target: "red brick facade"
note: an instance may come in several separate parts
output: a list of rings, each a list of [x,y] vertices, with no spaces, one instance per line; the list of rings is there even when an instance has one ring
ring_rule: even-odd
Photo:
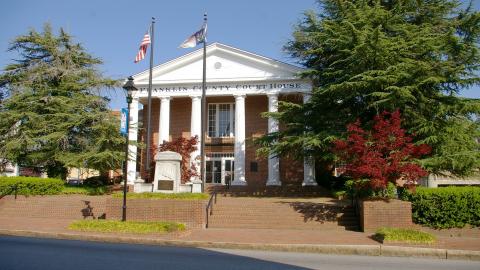
[[[268,110],[268,99],[266,95],[247,95],[245,101],[245,130],[246,142],[245,165],[246,166],[245,175],[246,180],[249,185],[259,185],[264,186],[268,177],[268,159],[256,155],[256,151],[257,147],[253,144],[253,139],[261,136],[267,132],[268,124],[268,120],[260,115]],[[181,136],[186,137],[190,137],[191,112],[192,102],[190,97],[182,97],[180,98],[172,98],[170,102],[170,139],[176,138]],[[280,160],[280,180],[284,183],[296,183],[301,184],[303,180],[303,160],[295,160],[291,158],[283,157]],[[205,151],[208,153],[214,152],[221,153],[234,153],[234,142],[233,138],[207,138]],[[158,136],[160,104],[159,99],[152,99],[152,140],[153,144],[158,145]],[[209,103],[235,103],[234,96],[207,97],[207,109]],[[279,100],[283,101],[302,102],[302,95],[280,95]],[[146,121],[148,108],[144,104],[143,115],[143,120]],[[146,151],[143,151],[139,158],[138,167],[142,162]],[[140,132],[140,140],[144,142],[143,132]],[[254,166],[258,167],[256,171],[252,170]],[[143,123],[143,127],[147,126]]]

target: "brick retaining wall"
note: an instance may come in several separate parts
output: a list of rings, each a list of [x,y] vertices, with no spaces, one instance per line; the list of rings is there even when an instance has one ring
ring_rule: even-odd
[[[144,221],[171,221],[185,223],[190,228],[203,228],[205,225],[205,213],[206,201],[202,200],[166,200],[144,199],[131,199],[127,201],[127,220]],[[122,217],[122,210],[123,200],[120,198],[107,198],[106,207],[106,215],[107,219],[116,220],[114,219],[120,220]]]
[[[413,226],[412,217],[411,203],[404,201],[391,199],[393,200],[370,200],[360,201],[360,225],[363,231],[374,231],[379,228],[382,227],[408,228]]]
[[[47,218],[73,220],[87,218],[92,218],[92,214],[96,218],[100,217],[105,214],[105,208],[106,196],[69,195],[51,195],[49,196],[18,196],[16,200],[15,200],[14,196],[7,196],[0,200],[0,216],[22,217],[35,218]]]

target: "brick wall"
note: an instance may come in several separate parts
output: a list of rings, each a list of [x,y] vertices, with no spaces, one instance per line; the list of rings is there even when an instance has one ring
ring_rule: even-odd
[[[398,200],[367,200],[363,201],[360,201],[360,224],[363,231],[366,232],[374,231],[381,227],[409,228],[413,225],[412,220],[412,212],[411,203],[409,202]]]
[[[249,184],[256,185],[265,185],[268,177],[268,162],[266,158],[258,157],[256,154],[257,147],[253,144],[253,139],[261,136],[267,133],[268,125],[268,119],[261,117],[261,113],[268,111],[268,100],[267,96],[246,96],[245,113],[246,147],[245,165],[246,165],[245,177]],[[257,164],[257,172],[251,170],[252,161]]]
[[[184,98],[172,98],[170,102],[170,138],[171,140],[182,136],[188,138],[190,137],[191,113],[192,101],[190,97]]]
[[[206,201],[202,200],[165,200],[143,199],[129,199],[127,202],[127,220],[146,221],[171,221],[185,223],[190,228],[203,228],[205,225],[205,213]],[[107,219],[119,220],[122,216],[122,208],[123,200],[120,198],[107,198],[106,207],[106,215]]]
[[[35,218],[61,219],[72,220],[87,218],[92,218],[92,213],[95,218],[102,217],[105,213],[106,207],[106,196],[69,195],[56,195],[52,196],[31,196],[27,197],[19,195],[15,201],[14,196],[6,196],[0,200],[0,215],[5,216]]]

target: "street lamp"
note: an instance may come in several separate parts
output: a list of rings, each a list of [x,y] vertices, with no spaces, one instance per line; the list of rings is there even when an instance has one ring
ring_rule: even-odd
[[[128,76],[128,81],[123,85],[123,89],[125,89],[127,94],[126,101],[127,101],[126,130],[125,154],[124,176],[123,199],[123,204],[122,221],[126,221],[126,209],[127,181],[127,177],[128,169],[127,171],[129,148],[129,137],[130,115],[130,105],[132,102],[132,92],[138,90],[135,86],[133,80],[134,80],[132,76],[130,76],[129,78]]]

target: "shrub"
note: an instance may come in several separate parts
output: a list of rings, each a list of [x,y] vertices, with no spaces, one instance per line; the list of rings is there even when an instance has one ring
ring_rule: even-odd
[[[72,194],[93,195],[103,195],[108,192],[109,192],[109,189],[105,186],[92,187],[86,186],[71,186],[65,185],[61,193],[67,195]]]
[[[384,227],[376,231],[374,238],[383,242],[385,241],[394,242],[410,243],[419,244],[433,244],[436,240],[435,236],[428,233],[415,230],[411,229],[391,228]]]
[[[177,231],[181,231],[185,230],[185,226],[183,223],[169,222],[151,222],[129,221],[124,222],[120,221],[102,220],[80,220],[82,221],[77,221],[69,225],[69,229],[74,230],[82,231],[105,232],[135,233],[135,234],[158,233],[172,232]]]
[[[105,176],[94,176],[88,178],[83,181],[83,185],[90,187],[99,187],[103,186],[108,185],[110,180]]]
[[[480,226],[480,187],[446,187],[442,188],[417,188],[415,192],[403,192],[402,199],[410,201],[412,204],[413,218],[414,222],[420,224],[435,228],[451,228],[455,227],[462,228],[468,224],[474,226]]]
[[[181,165],[181,179],[182,183],[186,183],[193,177],[199,176],[197,170],[198,163],[198,159],[191,160],[191,154],[197,150],[198,136],[195,136],[188,139],[183,137],[179,137],[171,141],[164,141],[160,144],[158,148],[155,148],[153,157],[157,151],[172,151],[180,154],[182,158]]]
[[[7,192],[15,186],[17,187],[17,194],[22,195],[50,195],[59,194],[62,190],[64,186],[64,182],[59,179],[46,178],[30,177],[18,176],[20,177],[0,177],[0,194]]]

